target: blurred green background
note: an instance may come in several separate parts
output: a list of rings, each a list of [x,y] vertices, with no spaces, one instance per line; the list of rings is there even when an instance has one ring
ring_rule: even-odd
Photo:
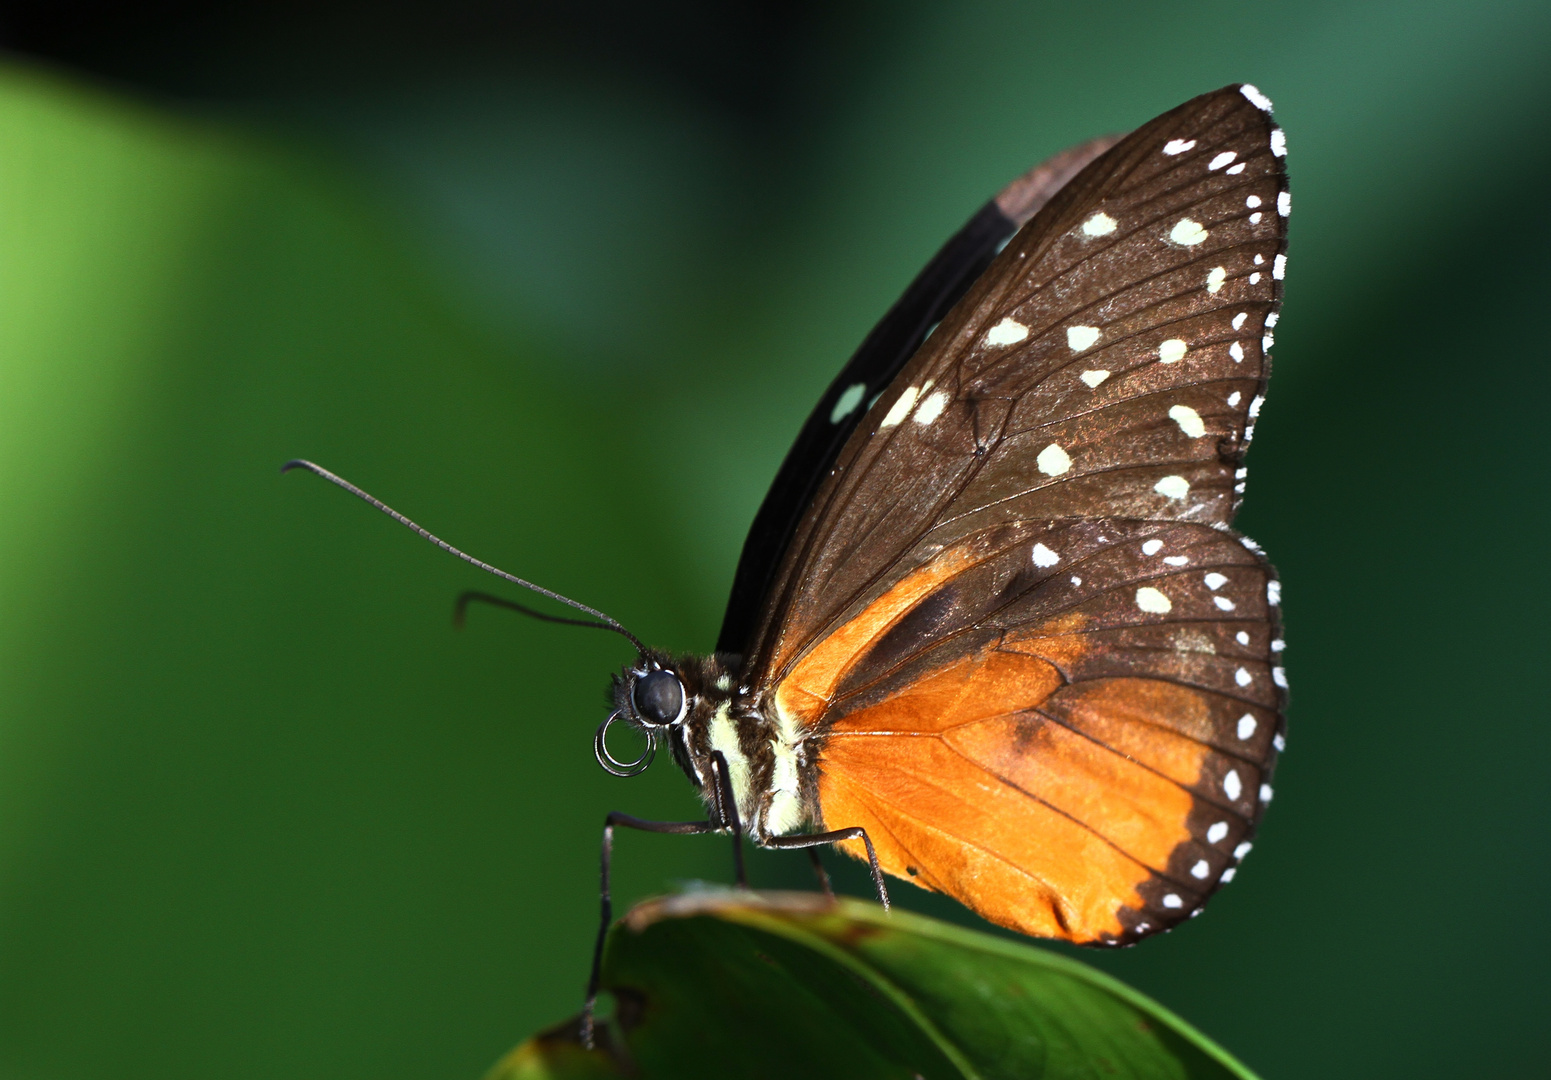
[[[666,762],[631,782],[603,775],[589,747],[621,641],[480,609],[455,633],[452,598],[491,583],[314,479],[276,472],[296,454],[329,464],[476,554],[610,611],[651,643],[678,650],[710,647],[746,524],[806,411],[851,349],[937,245],[1004,181],[1048,154],[1237,79],[1260,84],[1289,132],[1294,208],[1287,298],[1242,527],[1268,547],[1285,580],[1293,694],[1290,740],[1258,851],[1201,920],[1132,951],[1084,957],[1158,998],[1268,1077],[1546,1076],[1550,867],[1544,770],[1551,734],[1544,698],[1551,217],[1542,198],[1551,146],[1551,5],[1525,3],[629,4],[448,3],[268,5],[238,14],[202,4],[9,3],[0,24],[0,563],[0,1077],[476,1077],[512,1043],[577,1009],[596,915],[596,842],[607,809],[671,818],[696,812],[687,784]],[[625,898],[729,872],[724,840],[623,836],[617,867]],[[807,885],[800,856],[756,855],[756,882]],[[899,885],[904,904],[971,923],[960,910]]]

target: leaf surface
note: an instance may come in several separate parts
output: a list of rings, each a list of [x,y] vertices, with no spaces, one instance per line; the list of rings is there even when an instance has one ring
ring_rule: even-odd
[[[600,1025],[600,1050],[581,1050],[572,1020],[525,1043],[497,1067],[490,1080],[560,1080],[629,1075],[641,1077],[896,1077],[905,1080],[1077,1080],[1081,1078],[1252,1078],[1252,1074],[1200,1033],[1153,1001],[1081,963],[1041,949],[853,900],[828,901],[811,894],[753,894],[716,891],[684,894],[641,904],[612,929],[606,949],[603,983],[616,1000],[615,1016]]]

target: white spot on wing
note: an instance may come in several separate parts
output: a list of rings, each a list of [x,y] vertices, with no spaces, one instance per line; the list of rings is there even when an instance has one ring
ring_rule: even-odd
[[[1232,151],[1224,151],[1215,156],[1208,164],[1209,171],[1216,171],[1231,163],[1237,156],[1236,152]]]
[[[1215,844],[1226,838],[1229,832],[1229,825],[1225,822],[1217,822],[1208,828],[1207,835],[1208,842]]]
[[[1270,643],[1270,650],[1273,652],[1281,652],[1285,650],[1285,641],[1282,639],[1273,639]]]
[[[1207,276],[1206,288],[1209,294],[1216,294],[1223,287],[1228,273],[1224,267],[1219,266],[1212,269]]]
[[[1272,800],[1274,792],[1270,784],[1261,784],[1259,795],[1261,803],[1268,803]]]
[[[1244,358],[1244,351],[1241,343],[1236,341],[1230,346],[1229,353],[1232,358],[1235,362],[1241,362]]]
[[[1160,344],[1158,352],[1160,362],[1167,364],[1177,362],[1185,356],[1188,350],[1187,344],[1183,339],[1174,338],[1165,340]]]
[[[1236,860],[1241,860],[1252,850],[1253,846],[1252,842],[1246,841],[1239,844],[1235,849],[1233,855]]]
[[[1014,344],[1027,338],[1029,332],[1028,327],[1009,317],[1002,320],[989,331],[986,336],[986,343],[991,346],[1004,346]]]
[[[1242,162],[1232,166],[1226,170],[1226,175],[1237,175],[1245,171],[1246,163]]]
[[[1238,686],[1242,687],[1246,687],[1250,685],[1252,681],[1252,676],[1246,668],[1240,666],[1235,673],[1235,681]]]
[[[1175,139],[1167,142],[1163,148],[1163,153],[1172,156],[1186,152],[1193,148],[1196,144],[1196,140],[1187,140]]]
[[[1230,800],[1237,801],[1242,793],[1242,783],[1236,770],[1229,770],[1222,780],[1223,790]]]
[[[880,429],[895,426],[902,422],[914,406],[919,392],[918,388],[912,386],[906,388],[880,423]]]
[[[1096,237],[1110,234],[1116,230],[1117,224],[1115,220],[1101,210],[1094,214],[1083,223],[1081,229],[1084,234],[1091,237]]]
[[[1258,195],[1250,194],[1246,199],[1246,207],[1250,209],[1258,208],[1263,203]]]
[[[1279,605],[1281,597],[1281,593],[1280,582],[1276,580],[1271,580],[1267,582],[1267,601],[1272,605]]]
[[[1250,644],[1250,638],[1248,633],[1244,631],[1239,631],[1236,635],[1236,639],[1239,644],[1246,646]]]
[[[1285,156],[1287,151],[1285,134],[1283,130],[1279,128],[1273,128],[1270,134],[1270,149],[1274,156],[1280,157]]]
[[[1215,591],[1227,583],[1228,580],[1225,575],[1214,571],[1205,575],[1204,582],[1210,590]]]
[[[1168,597],[1156,588],[1149,586],[1143,586],[1136,591],[1136,605],[1141,611],[1154,614],[1167,614],[1172,608],[1172,604]]]
[[[1182,476],[1170,475],[1159,480],[1154,486],[1154,491],[1168,498],[1178,500],[1185,498],[1190,489],[1189,483]]]
[[[1069,347],[1074,351],[1080,352],[1090,347],[1100,339],[1101,332],[1098,328],[1087,326],[1072,326],[1067,329],[1066,334]]]
[[[1086,370],[1079,375],[1080,380],[1090,388],[1096,388],[1102,383],[1110,377],[1111,372],[1107,370]]]
[[[1250,215],[1248,220],[1252,224],[1259,224],[1263,217],[1263,213],[1256,211]]]
[[[1247,313],[1241,312],[1236,315],[1232,321],[1232,328],[1236,331],[1240,330],[1247,319]]]
[[[1207,861],[1203,860],[1199,860],[1191,867],[1191,873],[1193,877],[1204,880],[1210,873],[1210,867]]]
[[[1190,438],[1198,438],[1204,435],[1206,430],[1204,423],[1198,413],[1193,408],[1183,405],[1173,405],[1168,411],[1169,418],[1175,421],[1183,433]]]
[[[1258,272],[1253,272],[1248,279],[1248,283],[1253,286],[1258,284],[1261,278],[1261,274]]]
[[[1205,241],[1209,233],[1197,222],[1189,218],[1182,218],[1173,227],[1168,238],[1172,243],[1182,246],[1195,246]]]
[[[1235,609],[1235,604],[1231,599],[1225,596],[1215,596],[1212,598],[1215,605],[1221,610],[1227,612]]]
[[[1237,735],[1240,740],[1249,740],[1254,734],[1258,725],[1256,718],[1251,713],[1246,713],[1239,720],[1237,726]]]
[[[1167,908],[1174,909],[1178,909],[1183,906],[1183,902],[1177,894],[1169,893],[1162,898],[1162,905]]]
[[[1278,194],[1277,201],[1277,207],[1279,215],[1283,217],[1289,216],[1290,212],[1290,192],[1283,191]]]
[[[1236,408],[1242,397],[1241,393],[1238,391],[1233,391],[1226,400],[1230,408]]]
[[[1231,882],[1236,875],[1236,868],[1230,867],[1223,871],[1219,879],[1220,883],[1225,884]]]
[[[1036,465],[1039,471],[1049,476],[1057,476],[1066,473],[1071,467],[1072,462],[1069,456],[1058,444],[1051,443],[1036,457]]]
[[[1264,324],[1267,329],[1275,327],[1279,319],[1279,313],[1274,311],[1267,314]]]
[[[1163,543],[1160,539],[1153,538],[1144,542],[1141,550],[1145,556],[1151,556],[1156,554],[1163,548]]]
[[[1286,743],[1284,736],[1280,734],[1273,736],[1273,747],[1279,752],[1285,751]]]
[[[949,399],[949,394],[942,390],[937,390],[925,399],[915,413],[913,418],[917,424],[929,425],[939,417],[944,410]]]
[[[1243,84],[1240,88],[1241,94],[1254,105],[1261,110],[1268,113],[1272,112],[1272,101],[1251,84]]]
[[[1045,568],[1056,565],[1061,557],[1042,543],[1036,543],[1032,550],[1032,558],[1035,566]]]
[[[1189,561],[1188,557],[1184,556],[1166,556],[1163,561],[1168,565],[1177,567],[1187,565]]]
[[[1286,257],[1284,254],[1277,254],[1274,260],[1272,274],[1276,280],[1281,280],[1285,277]]]
[[[848,387],[837,400],[830,415],[830,420],[832,424],[838,423],[852,413],[861,402],[866,389],[866,383],[857,383]]]
[[[1279,687],[1286,689],[1288,685],[1285,669],[1279,666],[1272,668],[1272,678],[1274,683]]]
[[[1081,586],[1082,580],[1080,576],[1074,575],[1070,578],[1071,583],[1074,587]]]

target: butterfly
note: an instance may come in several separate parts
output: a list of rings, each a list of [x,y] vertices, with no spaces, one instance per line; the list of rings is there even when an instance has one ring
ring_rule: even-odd
[[[707,802],[705,821],[663,824],[611,813],[605,826],[601,944],[611,916],[607,873],[615,828],[732,833],[740,882],[743,836],[768,849],[836,845],[867,863],[886,904],[886,874],[953,897],[995,924],[1087,945],[1125,945],[1179,924],[1234,876],[1272,794],[1269,781],[1285,736],[1279,581],[1259,546],[1230,527],[1245,490],[1244,460],[1264,396],[1284,277],[1288,196],[1285,138],[1264,95],[1246,83],[1197,97],[1122,138],[1099,139],[1059,155],[1010,184],[943,247],[850,360],[808,418],[751,526],[714,654],[676,657],[647,647],[607,615],[464,555],[320,466],[297,463],[342,485],[474,564],[579,609],[633,642],[638,656],[613,678],[613,710],[595,733],[595,753],[609,771],[631,776],[664,746]],[[606,738],[616,722],[645,735],[648,750],[635,762],[614,758]]]

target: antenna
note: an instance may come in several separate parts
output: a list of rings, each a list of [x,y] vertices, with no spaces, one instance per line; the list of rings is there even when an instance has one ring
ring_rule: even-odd
[[[644,645],[615,619],[596,609],[509,573],[470,555],[439,538],[410,519],[355,485],[327,469],[305,459],[295,459],[285,463],[280,470],[284,473],[300,467],[330,482],[354,495],[441,549],[488,573],[583,612],[596,618],[597,623],[577,623],[611,630],[628,639],[642,655],[647,652]],[[569,621],[533,612],[536,617],[552,621]],[[522,611],[520,605],[512,605]]]

